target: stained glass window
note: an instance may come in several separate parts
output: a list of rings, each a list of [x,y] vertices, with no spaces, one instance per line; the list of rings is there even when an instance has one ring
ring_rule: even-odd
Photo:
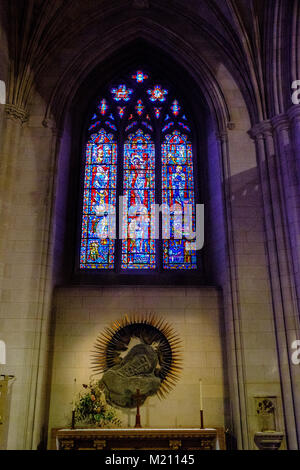
[[[153,89],[149,89],[147,92],[150,96],[150,100],[154,102],[157,101],[163,102],[166,98],[165,96],[168,92],[167,90],[163,89],[162,88],[160,85],[156,85]]]
[[[144,107],[142,101],[143,100],[139,100],[138,99],[137,104],[135,108],[137,112],[137,113],[140,117],[143,113]]]
[[[156,116],[157,120],[160,116],[161,108],[159,107],[154,107],[155,118]]]
[[[116,101],[122,101],[122,100],[126,102],[130,100],[130,95],[132,94],[133,90],[126,87],[126,85],[122,84],[117,87],[118,88],[113,88],[111,91],[114,96],[113,99]]]
[[[163,204],[167,204],[171,212],[170,240],[163,240],[163,267],[166,269],[194,269],[197,267],[196,262],[196,251],[188,249],[190,243],[187,236],[195,231],[195,212],[193,166],[192,153],[192,147],[186,136],[175,130],[171,135],[167,135],[162,146],[162,200]],[[186,217],[185,217],[185,207],[186,209]]]
[[[180,270],[197,269],[196,252],[188,249],[190,245],[190,234],[195,232],[195,198],[192,138],[192,129],[188,112],[185,108],[183,98],[179,96],[166,83],[154,80],[149,71],[138,68],[114,82],[113,86],[107,88],[97,100],[87,127],[87,136],[85,148],[85,157],[82,222],[80,256],[80,268],[95,270],[111,270],[129,273]],[[163,240],[156,241],[154,234],[158,233],[154,224],[158,223],[153,212],[153,204],[168,204],[170,212],[169,239],[162,228]],[[116,218],[117,206],[122,195],[125,203],[123,214],[119,208],[120,217]],[[120,181],[117,186],[117,174]]]
[[[182,127],[184,129],[189,132],[191,131],[189,127],[190,126],[188,126],[185,124],[181,122],[178,122],[178,125]]]
[[[122,118],[123,118],[126,107],[122,107],[118,106],[118,113],[121,119]]]
[[[174,100],[172,104],[171,109],[174,115],[177,116],[178,116],[179,112],[181,108],[179,105],[177,100]]]
[[[132,75],[132,78],[136,80],[138,84],[139,83],[144,83],[142,82],[148,78],[148,76],[147,75],[142,72],[144,71],[138,70],[136,74]]]
[[[155,205],[155,150],[154,145],[149,135],[146,134],[140,129],[134,134],[129,135],[124,147],[124,161],[123,165],[124,171],[123,194],[127,200],[127,210],[123,218],[123,230],[127,232],[127,237],[122,242],[122,269],[152,269],[156,268],[155,241],[151,239],[151,227],[153,223],[151,219],[151,205]]]
[[[117,147],[113,140],[113,136],[102,129],[97,133],[92,135],[86,146],[86,159],[84,185],[83,214],[82,225],[80,267],[92,269],[112,269],[114,266],[114,258],[115,242],[110,235],[109,229],[110,223],[113,219],[116,205],[116,180],[117,168],[116,161]]]
[[[108,107],[107,102],[105,99],[102,99],[98,108],[99,109],[101,114],[104,115],[105,115],[106,112]]]
[[[170,122],[164,126],[162,130],[162,132],[164,132],[168,130],[168,129],[174,125],[174,122]]]
[[[91,125],[88,129],[89,130],[96,129],[99,125],[100,127],[101,122],[99,121],[97,121]]]

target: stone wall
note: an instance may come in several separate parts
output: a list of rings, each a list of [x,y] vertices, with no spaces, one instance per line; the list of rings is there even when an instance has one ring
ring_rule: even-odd
[[[149,427],[182,427],[199,425],[199,377],[203,380],[203,398],[205,414],[205,425],[224,426],[225,403],[224,376],[226,372],[222,350],[223,335],[222,320],[223,314],[221,292],[214,288],[205,287],[193,288],[161,288],[143,287],[103,288],[76,287],[55,289],[55,328],[53,332],[53,367],[52,371],[49,433],[52,427],[66,426],[70,421],[74,386],[73,381],[75,377],[80,391],[80,384],[87,382],[91,373],[90,364],[90,353],[93,348],[97,335],[114,320],[126,313],[137,312],[141,313],[151,311],[164,318],[171,323],[182,339],[184,365],[180,380],[175,388],[166,399],[161,401],[156,397],[151,397],[141,409],[142,425]],[[122,417],[124,426],[134,426],[135,411],[128,413],[124,412]]]

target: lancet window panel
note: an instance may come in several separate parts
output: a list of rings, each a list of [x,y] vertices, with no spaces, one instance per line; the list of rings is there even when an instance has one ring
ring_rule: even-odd
[[[191,245],[189,237],[195,232],[195,202],[193,168],[192,146],[185,136],[178,131],[174,131],[171,135],[167,135],[162,146],[162,203],[167,205],[170,209],[171,214],[170,221],[170,240],[163,240],[163,267],[166,269],[196,269],[197,265],[196,260],[196,251],[191,249]]]
[[[80,261],[80,267],[88,269],[114,269],[114,264],[115,242],[110,236],[109,227],[110,219],[113,215],[116,205],[117,158],[117,146],[113,139],[113,136],[102,129],[96,134],[92,135],[86,146],[86,156],[84,185],[83,208]]]
[[[135,134],[129,135],[124,147],[124,163],[123,194],[127,202],[123,225],[123,230],[127,232],[128,238],[122,241],[122,269],[154,269],[156,265],[155,240],[151,240],[151,208],[155,203],[155,147],[149,135],[145,134],[139,129]]]

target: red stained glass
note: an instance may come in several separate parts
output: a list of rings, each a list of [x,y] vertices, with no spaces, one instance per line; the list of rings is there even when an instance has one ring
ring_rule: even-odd
[[[153,102],[158,101],[162,102],[165,101],[166,97],[165,95],[167,95],[168,91],[164,89],[159,85],[157,85],[152,89],[147,90],[148,95],[150,96],[150,100]]]
[[[155,150],[154,145],[149,135],[146,134],[140,129],[134,134],[129,135],[124,147],[124,170],[123,193],[127,200],[127,209],[126,214],[123,219],[123,231],[127,234],[126,238],[122,241],[122,269],[154,269],[156,265],[155,256],[155,240],[151,240],[151,230],[153,222],[151,219],[151,205],[155,203]]]
[[[148,78],[148,75],[144,74],[143,71],[139,70],[135,73],[137,74],[132,75],[132,78],[136,80],[138,84],[139,83],[144,83],[142,82]]]
[[[167,135],[162,146],[162,202],[175,210],[171,219],[170,240],[163,240],[163,265],[164,269],[197,269],[196,254],[195,250],[188,250],[190,243],[188,236],[192,234],[195,230],[195,207],[192,147],[186,136],[177,131],[173,131],[172,135]],[[190,212],[184,222],[184,209],[189,206]],[[178,234],[182,234],[180,240]]]
[[[115,88],[111,89],[111,93],[114,95],[113,98],[116,101],[122,101],[122,100],[126,102],[130,100],[130,95],[132,94],[133,90],[126,87],[126,85],[122,84]]]
[[[113,269],[114,265],[114,258],[115,240],[110,238],[109,226],[114,214],[116,203],[116,178],[117,168],[116,161],[117,147],[113,140],[113,136],[102,129],[97,133],[92,135],[86,146],[86,160],[84,184],[83,214],[81,240],[80,263],[80,268],[95,269]]]

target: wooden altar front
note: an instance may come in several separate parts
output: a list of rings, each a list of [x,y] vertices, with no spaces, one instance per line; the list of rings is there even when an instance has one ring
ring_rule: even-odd
[[[224,431],[220,428],[216,429],[210,428],[205,429],[189,428],[163,429],[153,429],[147,428],[135,429],[131,428],[129,429],[59,429],[53,430],[53,437],[55,437],[56,449],[61,450],[207,450],[224,449]]]

